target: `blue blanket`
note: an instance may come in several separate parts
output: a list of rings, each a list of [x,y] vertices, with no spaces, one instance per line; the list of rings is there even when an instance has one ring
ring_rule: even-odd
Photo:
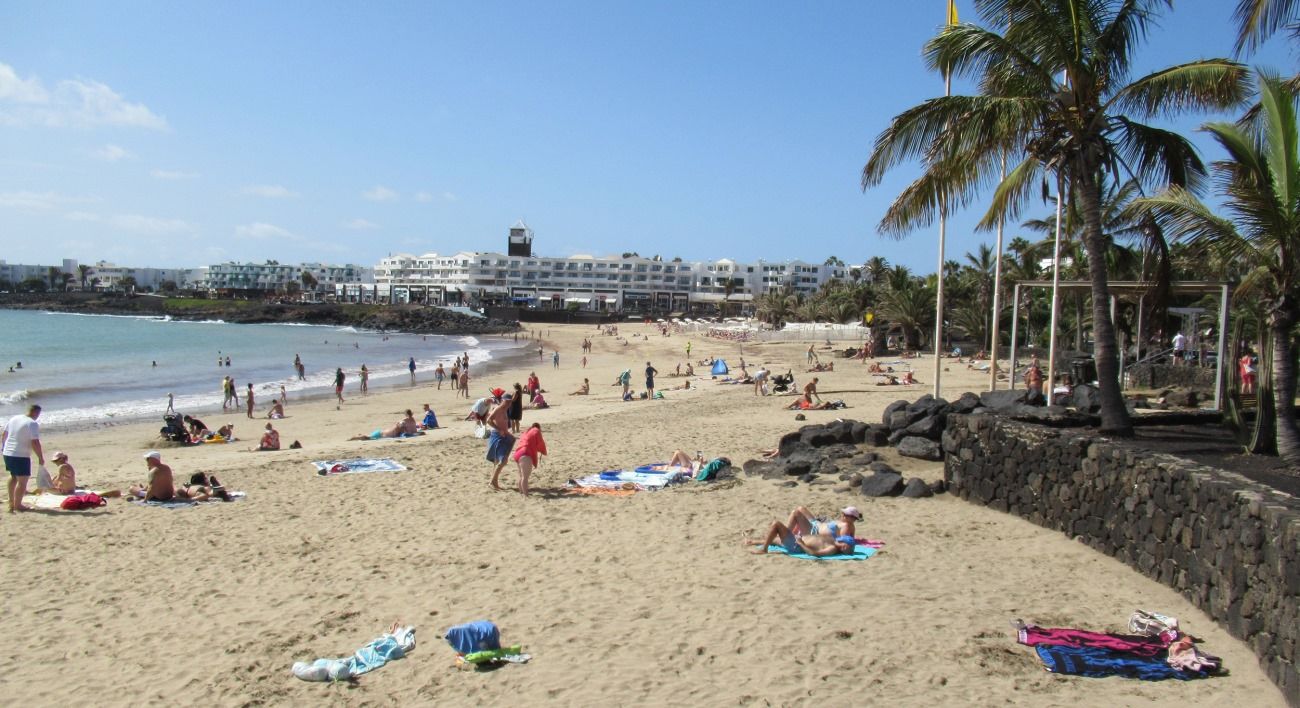
[[[625,483],[633,483],[638,490],[656,490],[677,482],[677,475],[662,473],[647,473],[625,470],[612,470],[572,480],[572,486],[614,489],[621,489]]]
[[[810,560],[864,560],[875,555],[878,549],[868,547],[861,545],[856,545],[852,554],[836,554],[828,556],[814,556],[803,552],[795,553],[790,553],[784,548],[778,545],[769,545],[767,549],[769,553],[775,553],[787,555],[794,558]]]
[[[1035,649],[1048,671],[1054,673],[1092,677],[1106,677],[1117,676],[1152,681],[1170,679],[1187,680],[1206,677],[1208,673],[1174,668],[1167,663],[1163,653],[1155,657],[1142,657],[1095,647],[1078,647],[1037,645]]]

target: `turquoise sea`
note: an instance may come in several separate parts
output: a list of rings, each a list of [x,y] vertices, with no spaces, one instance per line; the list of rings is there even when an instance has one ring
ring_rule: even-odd
[[[0,309],[0,417],[23,412],[32,402],[42,405],[42,425],[55,427],[88,425],[125,420],[161,418],[170,392],[175,395],[175,410],[184,413],[204,413],[221,410],[221,378],[232,375],[242,398],[247,383],[253,382],[260,410],[285,386],[291,405],[294,398],[330,392],[336,367],[342,367],[348,376],[347,390],[355,392],[361,364],[368,366],[371,387],[409,384],[408,357],[416,358],[418,381],[431,384],[433,367],[440,361],[448,366],[457,354],[468,353],[472,364],[482,364],[516,346],[512,338],[399,334],[359,331],[349,327],[272,324],[264,325],[174,321],[166,318],[68,314]],[[306,368],[306,381],[298,381],[293,368],[294,355],[300,356]]]

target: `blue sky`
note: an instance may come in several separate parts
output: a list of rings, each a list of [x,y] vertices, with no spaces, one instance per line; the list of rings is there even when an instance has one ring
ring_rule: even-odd
[[[858,179],[875,137],[896,113],[942,92],[941,78],[924,70],[919,49],[943,21],[945,2],[502,2],[322,3],[9,2],[0,6],[6,38],[0,53],[0,257],[11,263],[54,263],[63,258],[141,266],[195,266],[232,259],[374,263],[388,253],[504,249],[506,229],[522,216],[536,232],[535,250],[548,255],[634,251],[667,257],[822,261],[832,254],[854,263],[878,255],[921,272],[934,272],[937,244],[933,228],[897,240],[877,235],[879,216],[915,172],[904,167],[864,194]],[[1230,1],[1196,0],[1165,16],[1137,61],[1138,73],[1197,58],[1228,55],[1231,47]],[[948,257],[957,259],[993,237],[972,232],[978,209],[950,220]],[[1296,63],[1295,51],[1276,38],[1253,60],[1290,73]],[[957,3],[964,21],[976,20],[969,1]],[[1202,119],[1191,117],[1176,126],[1191,131]]]

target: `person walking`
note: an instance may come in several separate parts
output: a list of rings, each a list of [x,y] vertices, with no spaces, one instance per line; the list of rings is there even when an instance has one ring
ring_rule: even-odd
[[[560,357],[558,351],[554,351],[552,359],[553,359],[553,368],[558,368],[559,364]]]
[[[253,385],[251,382],[247,384],[246,395],[246,413],[248,418],[251,419],[254,417],[254,394]]]
[[[2,453],[5,467],[10,476],[8,483],[8,505],[10,513],[29,510],[22,503],[31,474],[31,454],[35,454],[40,466],[44,467],[44,456],[39,437],[39,425],[36,421],[41,412],[41,406],[33,404],[28,409],[25,415],[16,415],[9,419],[0,435],[0,449]]]
[[[336,410],[339,410],[344,402],[343,392],[346,376],[341,367],[337,367],[334,382],[334,384],[337,402],[336,403]]]
[[[416,378],[415,374],[416,370],[416,363],[413,356],[408,359],[408,369],[410,373],[411,383],[414,386],[416,382]]]
[[[368,393],[368,382],[369,372],[366,365],[363,363],[360,368],[360,392],[364,395]]]

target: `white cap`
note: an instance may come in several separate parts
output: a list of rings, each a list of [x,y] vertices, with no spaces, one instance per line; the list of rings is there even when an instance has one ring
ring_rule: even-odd
[[[154,459],[161,460],[161,453],[155,450],[151,450],[144,455],[144,459]]]

